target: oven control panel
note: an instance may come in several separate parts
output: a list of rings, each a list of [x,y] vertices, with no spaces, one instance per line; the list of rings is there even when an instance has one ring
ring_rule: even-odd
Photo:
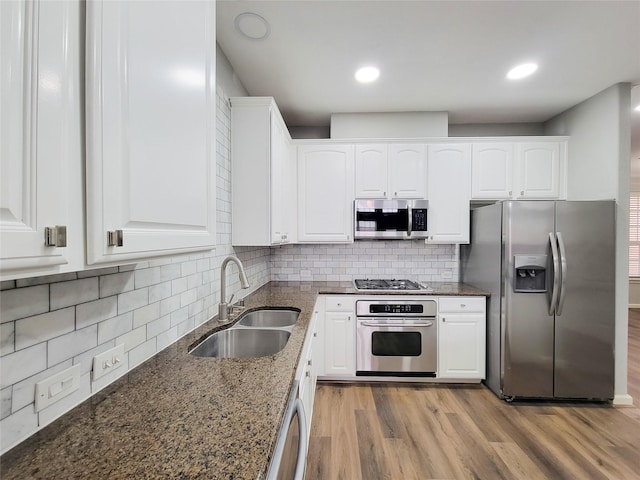
[[[433,300],[404,300],[398,301],[360,300],[356,302],[356,316],[408,316],[431,317],[435,317],[437,313],[437,303]]]

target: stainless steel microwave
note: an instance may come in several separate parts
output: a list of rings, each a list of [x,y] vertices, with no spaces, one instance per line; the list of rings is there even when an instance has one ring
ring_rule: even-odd
[[[427,237],[428,200],[393,199],[389,200],[375,199],[356,199],[355,204],[355,217],[354,239],[418,239]]]

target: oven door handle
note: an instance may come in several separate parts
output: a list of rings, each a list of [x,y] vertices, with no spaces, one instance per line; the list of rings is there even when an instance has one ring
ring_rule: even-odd
[[[374,327],[429,327],[433,326],[433,322],[429,321],[409,323],[396,323],[380,322],[360,321],[359,324],[363,326]]]

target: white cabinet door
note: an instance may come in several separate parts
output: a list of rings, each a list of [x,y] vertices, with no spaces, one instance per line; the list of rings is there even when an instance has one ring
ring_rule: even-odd
[[[550,199],[559,198],[560,192],[560,175],[561,171],[560,160],[560,144],[556,142],[538,142],[534,143],[519,143],[516,148],[517,169],[516,170],[518,189],[515,193],[517,198]]]
[[[56,273],[82,268],[84,248],[82,197],[82,168],[81,81],[80,34],[78,29],[81,7],[78,1],[56,2],[17,2],[0,2],[1,62],[0,139],[0,279]],[[66,227],[66,246],[62,246],[62,235],[52,235],[48,241],[57,245],[45,245],[45,228]]]
[[[328,376],[334,375],[345,376],[355,376],[355,343],[354,324],[355,320],[352,312],[329,312],[328,310],[325,314],[325,368],[324,374]]]
[[[296,197],[295,158],[292,158],[292,148],[290,135],[272,97],[231,97],[231,104],[232,224],[232,244],[238,246],[270,246],[289,242],[291,238],[291,230],[295,225],[294,216]]]
[[[444,297],[439,299],[438,358],[438,378],[479,380],[486,377],[486,297]]]
[[[214,2],[127,2],[87,1],[87,77],[86,100],[87,122],[87,252],[89,264],[136,259],[172,253],[211,249],[215,243],[216,106],[215,60],[216,46]],[[120,233],[124,242],[118,246]]]
[[[469,243],[470,213],[471,149],[469,144],[434,144],[428,146],[428,198],[429,202],[428,217],[428,228],[429,236],[426,243]]]
[[[426,171],[427,167],[426,156],[426,149],[424,144],[389,144],[389,184],[390,196],[396,198],[426,198]]]
[[[388,189],[387,182],[388,178],[388,168],[387,161],[388,157],[386,144],[359,144],[355,146],[355,198],[379,198],[383,199],[387,197]]]
[[[471,196],[475,199],[510,199],[513,192],[513,168],[514,148],[513,144],[505,143],[478,143],[473,145],[472,158],[472,191]]]
[[[271,190],[270,188],[271,206],[270,210],[271,218],[271,244],[281,244],[287,242],[289,229],[288,226],[288,218],[285,214],[285,208],[287,204],[287,196],[286,192],[287,184],[287,169],[289,166],[287,159],[289,152],[286,128],[279,120],[275,112],[271,111],[271,153],[270,157],[271,165]],[[250,193],[249,196],[255,199]]]
[[[352,145],[327,145],[299,145],[298,150],[298,209],[298,241],[308,243],[321,242],[344,243],[353,241],[353,170],[354,150]]]
[[[472,199],[482,200],[521,199],[560,199],[564,197],[563,187],[564,177],[564,158],[566,154],[566,141],[533,141],[529,142],[479,143],[473,144],[472,165]]]
[[[323,298],[325,309],[322,325],[324,350],[324,376],[355,376],[355,323],[354,298],[350,296],[328,296]]]

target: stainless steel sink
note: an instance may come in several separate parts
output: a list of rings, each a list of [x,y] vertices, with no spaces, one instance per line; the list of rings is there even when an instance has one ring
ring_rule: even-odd
[[[267,356],[275,354],[284,348],[290,336],[290,332],[283,330],[278,330],[260,329],[256,328],[254,329],[230,329],[217,332],[208,337],[190,352],[191,355],[202,357],[231,358],[246,358]]]
[[[249,327],[268,328],[275,328],[291,326],[295,324],[299,316],[299,312],[297,311],[281,309],[266,309],[249,312],[238,322],[238,325]]]

